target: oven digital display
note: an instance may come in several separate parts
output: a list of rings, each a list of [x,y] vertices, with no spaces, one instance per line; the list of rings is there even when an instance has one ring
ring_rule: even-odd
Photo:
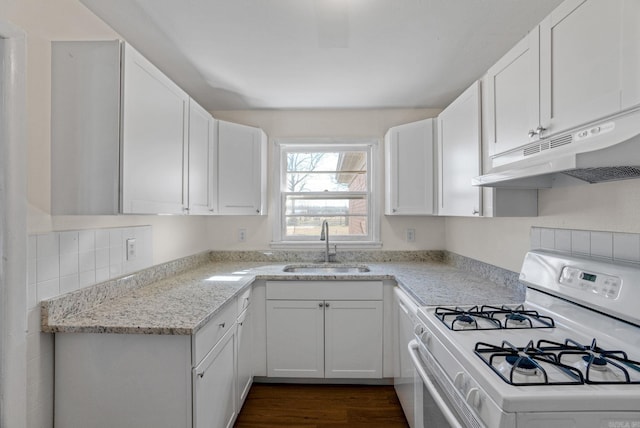
[[[581,279],[592,282],[595,282],[597,277],[595,274],[585,273],[587,272],[582,272],[580,276]]]

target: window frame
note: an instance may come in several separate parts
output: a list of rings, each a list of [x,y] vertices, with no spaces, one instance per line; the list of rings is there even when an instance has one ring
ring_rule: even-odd
[[[367,220],[368,234],[361,237],[354,236],[345,238],[335,239],[330,232],[330,242],[332,246],[336,244],[342,248],[378,248],[382,246],[379,240],[380,232],[380,205],[377,178],[380,163],[378,150],[379,140],[375,138],[287,138],[274,141],[272,181],[272,203],[274,216],[273,221],[273,232],[271,248],[323,248],[325,243],[314,236],[293,238],[286,236],[286,195],[290,192],[286,191],[286,163],[285,156],[287,152],[298,150],[302,152],[327,151],[365,151],[367,156],[367,189],[368,216]],[[345,196],[351,192],[344,192]],[[363,192],[354,192],[360,194]]]

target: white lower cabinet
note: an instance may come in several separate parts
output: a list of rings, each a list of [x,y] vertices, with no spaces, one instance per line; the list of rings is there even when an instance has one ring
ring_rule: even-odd
[[[267,325],[267,376],[272,377],[322,378],[382,378],[383,346],[383,315],[382,282],[372,281],[343,282],[339,281],[311,281],[303,283],[296,281],[276,281],[267,283],[266,319]]]
[[[237,327],[237,399],[238,409],[241,408],[248,394],[252,384],[254,372],[254,365],[253,361],[254,355],[254,340],[253,317],[252,308],[248,307],[238,316]]]
[[[382,378],[382,342],[383,306],[382,301],[325,301],[325,378]]]
[[[193,428],[213,428],[232,427],[237,415],[236,392],[236,328],[235,324],[210,352],[198,366],[193,369]]]
[[[109,428],[216,428],[232,427],[253,378],[253,359],[251,353],[251,319],[247,308],[238,318],[238,307],[234,298],[203,327],[193,335],[72,333],[57,333],[55,339],[55,400],[54,423],[56,427]],[[239,400],[238,391],[241,387],[244,394]]]

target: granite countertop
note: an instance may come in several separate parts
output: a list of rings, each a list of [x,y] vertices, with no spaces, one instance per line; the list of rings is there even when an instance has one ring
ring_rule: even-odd
[[[387,279],[395,281],[414,298],[419,305],[439,305],[490,304],[520,302],[524,300],[524,289],[520,286],[507,286],[485,279],[476,273],[436,261],[368,263],[369,272],[321,275],[316,273],[283,272],[284,265],[260,262],[214,262],[208,261],[179,274],[170,275],[142,286],[129,285],[130,290],[126,290],[127,282],[139,280],[136,274],[111,282],[122,290],[118,297],[105,297],[108,293],[100,288],[78,291],[42,302],[42,331],[51,333],[74,332],[97,333],[193,334],[202,327],[236,296],[240,294],[257,279],[274,280],[382,280]]]

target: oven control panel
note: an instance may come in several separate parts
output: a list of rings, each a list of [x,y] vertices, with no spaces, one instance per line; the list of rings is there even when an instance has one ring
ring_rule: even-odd
[[[615,276],[593,272],[589,272],[584,270],[569,266],[565,266],[562,270],[559,280],[561,284],[608,299],[616,299],[619,297],[622,283],[621,279]]]

